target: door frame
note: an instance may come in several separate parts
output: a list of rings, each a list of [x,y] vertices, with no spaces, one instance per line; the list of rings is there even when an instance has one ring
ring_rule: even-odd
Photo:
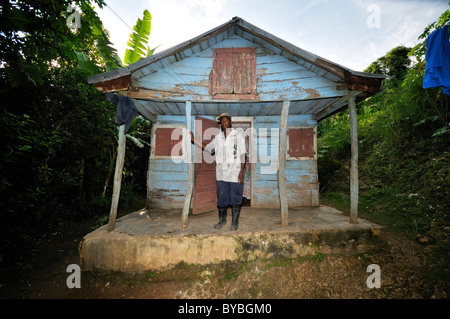
[[[255,150],[255,146],[254,141],[256,137],[256,133],[254,129],[254,117],[252,116],[232,116],[231,121],[232,119],[232,123],[240,123],[244,122],[246,123],[250,123],[250,129],[249,152],[249,160],[251,159],[252,161],[250,167],[251,167],[250,186],[250,207],[254,206],[253,195],[253,183],[254,173],[256,166],[256,156],[257,154]]]

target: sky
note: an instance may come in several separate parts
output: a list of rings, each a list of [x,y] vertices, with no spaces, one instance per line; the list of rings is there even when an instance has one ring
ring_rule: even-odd
[[[362,71],[374,61],[399,45],[411,47],[418,43],[418,37],[429,24],[437,20],[444,11],[450,8],[448,0],[429,0],[425,1],[407,0],[126,0],[105,0],[107,6],[95,10],[110,34],[111,41],[122,59],[131,30],[138,18],[142,18],[144,9],[149,10],[152,16],[152,27],[149,42],[151,48],[158,47],[155,54],[199,35],[229,21],[237,16],[267,32],[316,55],[356,71]]]

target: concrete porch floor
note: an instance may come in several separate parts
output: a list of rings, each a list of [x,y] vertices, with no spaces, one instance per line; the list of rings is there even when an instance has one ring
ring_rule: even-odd
[[[260,258],[269,258],[273,257],[288,258],[317,253],[345,253],[349,254],[362,252],[381,239],[382,227],[362,219],[358,219],[358,224],[349,224],[349,217],[332,207],[322,206],[310,208],[289,208],[289,226],[282,227],[280,210],[276,208],[258,208],[242,207],[238,231],[231,231],[231,209],[228,210],[227,225],[220,230],[212,228],[218,221],[218,213],[214,211],[202,214],[189,216],[187,229],[181,229],[181,210],[151,211],[147,213],[144,209],[131,213],[117,220],[115,230],[107,233],[107,224],[86,235],[80,244],[79,250],[82,268],[86,270],[92,270],[97,268],[136,273],[153,270],[166,270],[181,262],[200,264],[216,263],[227,260],[243,262]]]

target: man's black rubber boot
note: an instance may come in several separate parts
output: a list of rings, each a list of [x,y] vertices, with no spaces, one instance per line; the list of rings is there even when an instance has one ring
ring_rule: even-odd
[[[233,205],[232,208],[232,223],[230,227],[231,230],[236,230],[238,229],[239,219],[241,209],[241,205]]]
[[[219,213],[219,223],[214,226],[215,229],[220,229],[226,224],[227,208],[228,207],[218,207]]]

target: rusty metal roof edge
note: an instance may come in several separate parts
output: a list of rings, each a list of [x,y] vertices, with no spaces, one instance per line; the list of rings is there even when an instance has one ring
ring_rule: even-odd
[[[187,47],[196,43],[200,40],[206,38],[221,29],[225,30],[235,25],[248,30],[263,38],[268,39],[272,42],[278,44],[279,47],[296,55],[300,58],[305,60],[338,76],[343,79],[345,79],[344,73],[347,72],[354,76],[365,78],[373,78],[384,79],[389,77],[382,75],[363,72],[353,70],[331,61],[316,55],[306,50],[300,48],[280,38],[265,31],[241,18],[236,16],[229,21],[218,26],[198,36],[167,49],[161,52],[139,61],[121,69],[116,70],[93,75],[88,77],[88,84],[97,83],[128,75],[137,70],[164,58],[174,54]],[[341,70],[334,70],[333,67],[336,67]]]

